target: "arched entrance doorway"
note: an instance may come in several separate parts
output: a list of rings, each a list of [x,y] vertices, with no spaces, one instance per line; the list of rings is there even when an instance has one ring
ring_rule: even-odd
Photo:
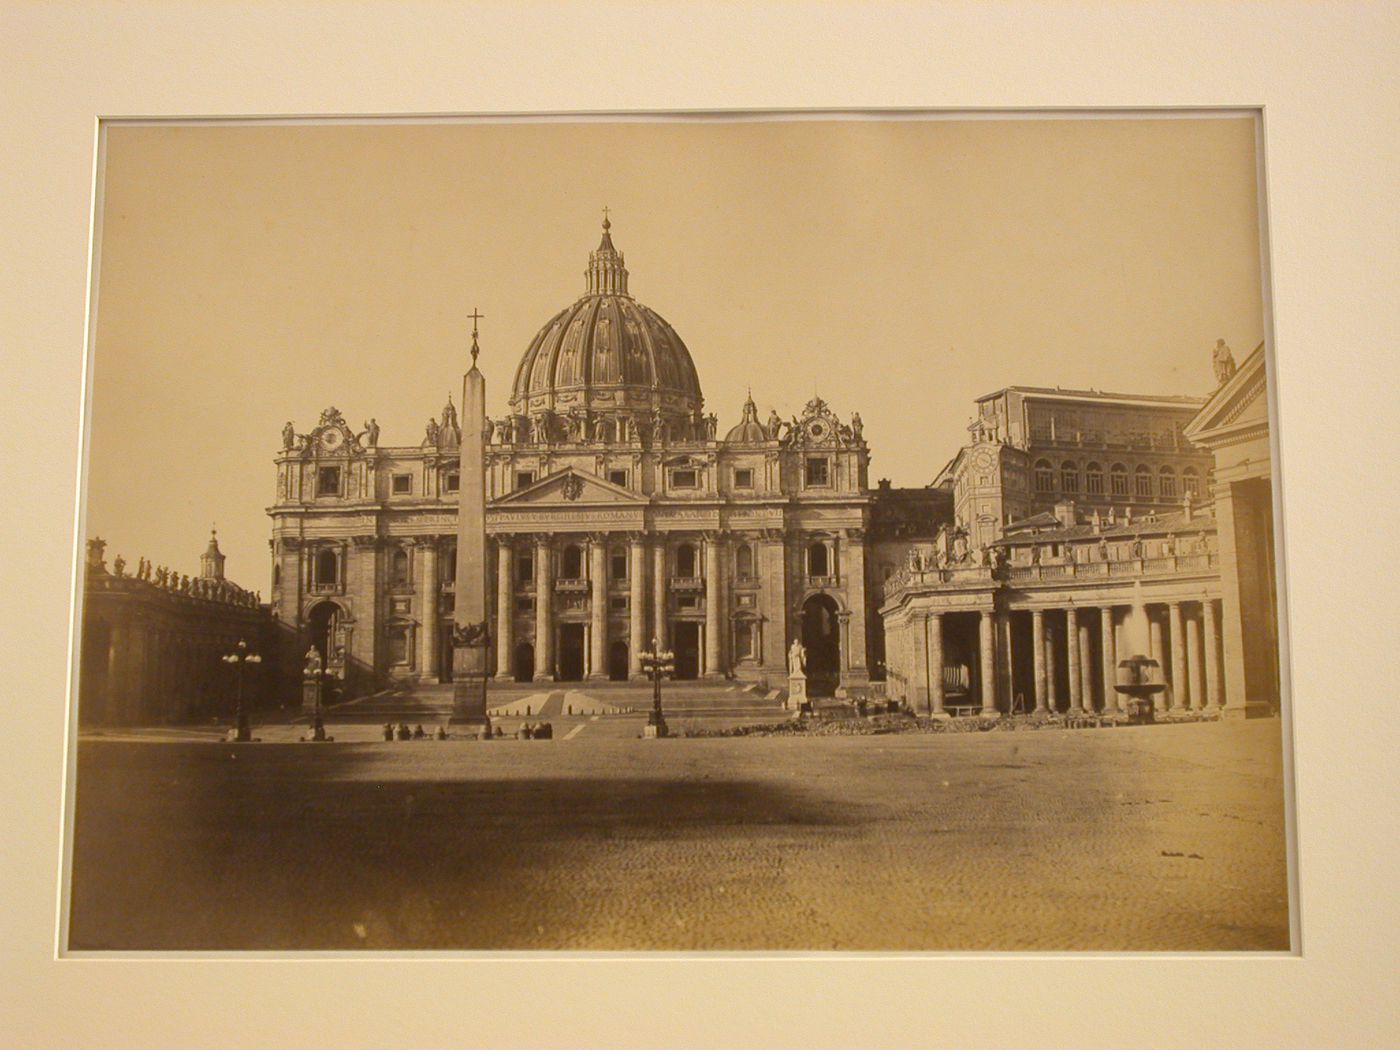
[[[563,681],[580,681],[584,678],[585,660],[585,636],[584,625],[580,623],[564,623],[559,625],[558,634],[558,678]]]
[[[808,598],[802,606],[802,643],[806,650],[806,667],[808,694],[816,696],[832,696],[840,678],[840,648],[838,608],[834,600],[828,595],[818,594]]]
[[[323,665],[329,667],[336,632],[340,619],[340,609],[334,602],[324,601],[313,607],[307,618],[310,634],[311,644],[320,653]]]
[[[534,647],[530,642],[522,641],[515,646],[513,674],[516,682],[532,682],[534,671]]]
[[[610,680],[619,681],[625,681],[628,677],[628,643],[618,640],[610,643],[608,658],[608,672]]]

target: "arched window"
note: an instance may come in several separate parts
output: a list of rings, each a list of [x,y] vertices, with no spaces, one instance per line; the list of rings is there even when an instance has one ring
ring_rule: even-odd
[[[315,573],[315,582],[322,585],[335,584],[338,579],[338,558],[337,553],[334,549],[326,548],[318,552],[314,563]]]
[[[696,548],[691,543],[681,543],[676,550],[676,576],[686,578],[692,578],[698,575],[698,561]]]
[[[1153,491],[1152,477],[1150,468],[1145,465],[1139,465],[1135,471],[1135,496],[1142,498],[1151,498]]]
[[[1087,495],[1104,495],[1104,478],[1102,466],[1096,462],[1091,462],[1087,465],[1085,478]]]
[[[391,581],[393,585],[398,586],[406,585],[409,580],[409,556],[407,551],[401,547],[393,551],[391,559]]]
[[[751,578],[754,574],[754,562],[752,548],[746,543],[742,543],[737,546],[735,553],[735,575],[740,578]]]
[[[1182,478],[1185,493],[1194,498],[1201,496],[1200,479],[1197,470],[1193,467],[1188,467],[1183,470]]]
[[[1053,493],[1054,487],[1053,468],[1049,461],[1042,459],[1036,462],[1034,466],[1034,484],[1036,493]]]
[[[829,549],[824,542],[819,541],[811,544],[808,549],[808,575],[812,577],[825,577],[830,575],[830,564]]]
[[[1077,464],[1073,461],[1066,460],[1061,465],[1060,471],[1061,487],[1062,492],[1069,494],[1077,493],[1079,489],[1079,476]]]
[[[1121,497],[1127,497],[1129,493],[1127,468],[1122,463],[1114,463],[1110,469],[1110,477],[1111,495],[1116,498]]]
[[[560,578],[568,580],[576,580],[583,578],[583,552],[581,547],[575,544],[568,544],[562,551]]]
[[[1164,498],[1173,498],[1177,496],[1176,474],[1172,467],[1163,465],[1159,472],[1159,495]]]

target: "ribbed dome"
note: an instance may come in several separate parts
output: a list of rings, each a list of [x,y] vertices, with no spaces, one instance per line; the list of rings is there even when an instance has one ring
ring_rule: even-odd
[[[765,442],[771,439],[767,429],[757,418],[757,408],[750,395],[745,402],[742,420],[729,431],[725,438],[725,443],[742,444],[751,444]]]
[[[661,412],[668,416],[690,416],[699,411],[704,402],[694,364],[683,341],[662,317],[629,295],[622,253],[613,248],[609,232],[610,224],[605,218],[602,242],[589,259],[587,294],[549,320],[535,336],[521,360],[513,382],[510,404],[513,413],[531,415],[547,410],[562,412],[583,409],[599,412]]]

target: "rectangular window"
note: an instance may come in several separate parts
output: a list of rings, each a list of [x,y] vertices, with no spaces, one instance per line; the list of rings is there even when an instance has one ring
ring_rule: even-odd
[[[522,583],[527,583],[533,581],[533,571],[534,561],[532,556],[528,554],[524,554],[519,557],[516,562],[517,582]]]
[[[628,607],[628,596],[615,596],[610,599],[610,608],[615,611],[626,611]]]
[[[699,487],[698,472],[694,469],[686,468],[684,469],[676,469],[671,471],[671,487],[678,489],[693,489]]]
[[[534,483],[535,475],[533,471],[518,470],[515,474],[515,490],[523,489]]]
[[[611,483],[620,487],[626,488],[628,484],[628,472],[625,470],[617,469],[608,471],[607,479]]]
[[[748,468],[736,468],[734,472],[734,487],[737,489],[752,489],[754,486],[754,473],[752,469]]]
[[[692,594],[690,595],[681,595],[677,597],[677,607],[681,609],[694,609],[699,607],[699,597]]]
[[[614,580],[628,579],[627,553],[620,551],[612,553],[611,560],[611,578]]]
[[[532,596],[522,596],[516,598],[516,611],[522,613],[528,613],[534,610],[534,600]]]
[[[805,474],[807,487],[825,487],[830,485],[830,461],[824,457],[809,457],[806,461]]]
[[[317,476],[317,496],[338,496],[340,492],[340,466],[324,466],[319,469]]]
[[[1102,473],[1091,471],[1086,474],[1086,492],[1091,495],[1102,495],[1104,490]]]
[[[454,472],[444,475],[444,491],[452,493],[459,491],[460,481],[459,474]]]
[[[410,474],[395,474],[392,478],[392,493],[395,495],[409,495],[412,491],[412,478]]]

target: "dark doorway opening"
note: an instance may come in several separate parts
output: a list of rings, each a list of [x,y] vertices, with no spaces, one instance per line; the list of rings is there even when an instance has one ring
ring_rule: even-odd
[[[522,641],[515,646],[514,657],[514,679],[518,682],[529,682],[533,680],[535,658],[533,645],[529,642]]]
[[[674,648],[675,678],[679,680],[693,680],[699,677],[700,634],[700,624],[695,622],[679,621],[674,624]]]
[[[326,601],[319,604],[312,609],[308,617],[308,623],[311,634],[311,643],[320,654],[323,665],[329,667],[334,632],[339,620],[339,607],[333,602]]]
[[[581,681],[584,675],[584,624],[567,623],[559,625],[558,676],[560,681]]]
[[[838,610],[835,602],[830,596],[818,594],[807,599],[802,609],[802,641],[806,651],[807,693],[814,696],[832,696],[840,677],[840,648]]]
[[[628,643],[619,640],[611,643],[609,648],[608,673],[610,679],[616,681],[625,681],[628,677],[628,662],[629,658]]]

